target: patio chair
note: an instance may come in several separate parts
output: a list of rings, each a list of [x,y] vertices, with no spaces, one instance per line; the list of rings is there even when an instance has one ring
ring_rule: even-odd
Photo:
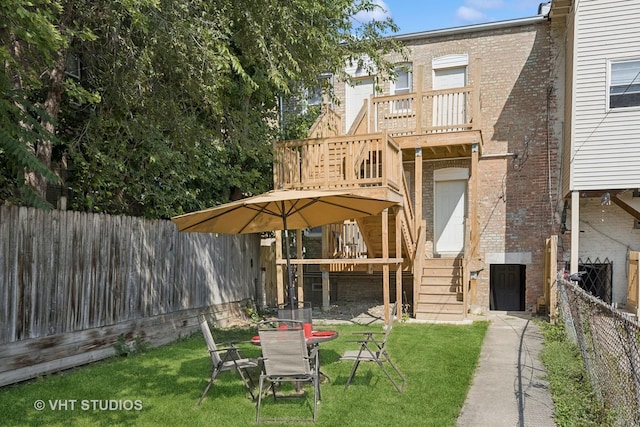
[[[212,363],[212,370],[210,379],[197,404],[200,405],[219,374],[226,371],[235,370],[239,375],[252,398],[255,399],[252,389],[254,388],[254,383],[248,371],[249,368],[257,368],[258,362],[256,359],[242,358],[238,350],[232,342],[227,348],[217,348],[216,344],[211,333],[208,323],[204,315],[199,315],[199,323],[209,351]]]
[[[317,408],[320,397],[320,390],[318,352],[312,349],[310,354],[305,337],[303,327],[303,322],[292,320],[281,320],[274,321],[264,321],[259,324],[259,334],[262,351],[262,363],[263,371],[260,376],[258,391],[258,401],[256,411],[256,422],[267,421],[261,418],[261,409],[265,380],[271,383],[270,387],[273,393],[274,401],[277,400],[276,386],[284,382],[295,382],[297,389],[302,382],[310,382],[313,386],[313,422],[317,417]],[[283,419],[270,419],[268,421],[286,421]],[[299,397],[297,394],[289,397]],[[294,421],[290,417],[288,421]]]
[[[348,350],[341,356],[340,360],[346,360],[353,361],[353,367],[345,385],[345,390],[347,389],[355,375],[358,368],[361,362],[374,362],[379,366],[398,392],[403,392],[407,381],[392,361],[386,348],[387,341],[393,325],[393,319],[397,311],[397,301],[393,306],[391,312],[391,319],[381,340],[375,337],[380,333],[372,332],[361,332],[365,338],[355,341],[360,344],[359,350]],[[395,380],[385,365],[388,365],[397,375]]]

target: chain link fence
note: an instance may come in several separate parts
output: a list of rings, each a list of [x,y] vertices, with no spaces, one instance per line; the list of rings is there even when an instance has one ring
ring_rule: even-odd
[[[612,411],[616,417],[616,425],[625,426],[640,426],[640,356],[638,350],[640,346],[640,324],[629,314],[619,310],[588,293],[572,282],[558,278],[558,305],[568,336],[580,349],[584,364],[596,395],[606,408]]]

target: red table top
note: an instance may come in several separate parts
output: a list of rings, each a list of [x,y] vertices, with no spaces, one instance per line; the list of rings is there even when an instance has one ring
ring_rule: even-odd
[[[338,332],[330,330],[326,330],[322,331],[312,331],[311,337],[306,338],[307,344],[317,344],[328,341],[338,338]],[[251,344],[260,345],[260,339],[259,335],[257,335],[251,338]]]

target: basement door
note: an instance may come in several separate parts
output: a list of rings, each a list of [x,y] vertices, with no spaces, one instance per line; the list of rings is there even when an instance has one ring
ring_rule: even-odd
[[[526,266],[518,264],[506,264],[502,265],[490,265],[490,310],[511,311],[525,311],[525,281],[526,277],[525,272]]]

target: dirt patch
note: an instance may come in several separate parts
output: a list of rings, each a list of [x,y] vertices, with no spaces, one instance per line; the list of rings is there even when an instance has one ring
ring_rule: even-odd
[[[376,301],[363,301],[359,302],[337,304],[333,304],[329,308],[324,310],[319,307],[313,309],[313,317],[314,323],[335,323],[339,322],[350,323],[368,324],[375,323],[383,323],[384,319],[384,304]]]

